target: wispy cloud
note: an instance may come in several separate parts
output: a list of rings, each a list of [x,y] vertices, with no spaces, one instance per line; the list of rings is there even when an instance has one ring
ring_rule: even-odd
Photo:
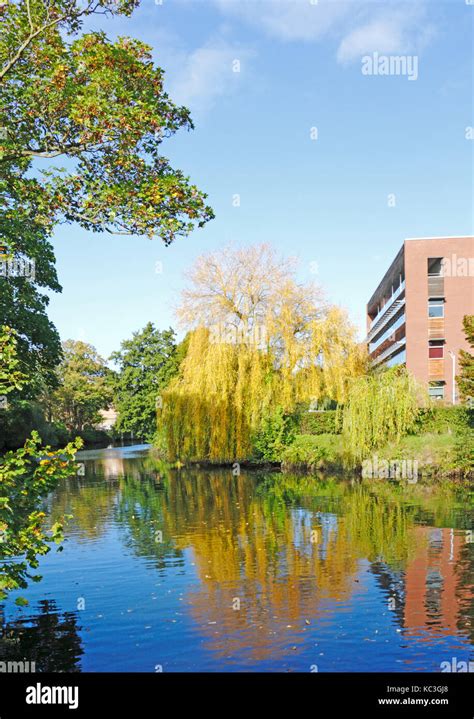
[[[358,59],[363,55],[376,51],[383,53],[419,53],[435,35],[434,26],[426,22],[426,13],[424,5],[415,5],[411,7],[395,10],[391,9],[379,11],[375,17],[347,34],[340,43],[337,53],[337,59],[342,63],[347,63]]]
[[[223,39],[212,40],[188,54],[181,53],[179,62],[175,63],[176,71],[170,73],[169,80],[170,93],[175,102],[187,105],[195,112],[202,113],[209,111],[215,103],[219,97],[231,94],[238,91],[241,77],[246,71],[253,53],[247,48],[232,44]]]
[[[316,2],[309,0],[214,0],[215,5],[225,15],[262,29],[268,35],[282,41],[298,41],[317,42],[327,38],[334,41],[336,56],[340,63],[349,63],[370,51],[399,52],[420,51],[434,35],[433,26],[428,24],[426,18],[426,8],[430,0],[385,0],[379,3],[372,0],[320,0]]]

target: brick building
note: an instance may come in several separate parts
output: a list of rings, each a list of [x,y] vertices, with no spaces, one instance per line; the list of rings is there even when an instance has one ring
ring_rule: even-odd
[[[458,359],[459,349],[469,349],[464,334],[462,325],[463,315],[474,314],[474,236],[406,239],[369,301],[367,305],[367,345],[372,364],[391,366],[402,363],[422,383],[428,386],[429,393],[432,397],[456,403],[457,399],[456,383],[453,378],[458,371]]]

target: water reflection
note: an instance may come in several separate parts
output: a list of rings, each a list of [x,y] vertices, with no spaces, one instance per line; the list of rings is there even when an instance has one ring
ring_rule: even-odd
[[[302,659],[315,650],[323,638],[330,638],[332,657],[319,660],[331,670],[357,669],[363,655],[366,670],[393,669],[390,647],[403,667],[405,647],[390,628],[395,625],[406,641],[417,642],[417,651],[443,637],[458,641],[466,648],[472,641],[473,545],[466,541],[473,517],[468,489],[432,488],[413,485],[403,488],[385,483],[245,472],[236,477],[230,470],[203,470],[169,471],[149,453],[126,451],[103,451],[86,460],[86,476],[65,482],[48,502],[52,522],[65,513],[75,516],[67,529],[72,543],[105,546],[111,527],[117,530],[121,549],[146,562],[147,569],[163,577],[163,586],[174,592],[177,572],[181,572],[180,588],[184,599],[183,612],[191,628],[176,641],[174,660],[176,668],[185,668],[190,644],[198,654],[212,655],[211,668],[280,668],[288,665],[288,656]],[[370,642],[376,641],[366,630],[368,612],[379,611],[387,659],[382,660]],[[132,577],[120,577],[122,593],[130,592]],[[428,654],[420,660],[419,669],[434,670]],[[121,629],[123,611],[108,629],[109,634]],[[340,657],[349,650],[352,660]]]
[[[25,658],[30,664],[30,668],[37,672],[76,672],[80,671],[79,663],[83,650],[80,638],[78,634],[79,629],[76,617],[73,612],[59,613],[55,601],[42,601],[38,603],[37,612],[33,617],[21,618],[11,622],[6,622],[2,613],[0,617],[1,634],[0,647],[0,662],[16,662],[21,661]]]

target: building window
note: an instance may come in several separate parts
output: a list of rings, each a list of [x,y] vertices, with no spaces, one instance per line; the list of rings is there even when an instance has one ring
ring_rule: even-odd
[[[431,382],[429,386],[428,391],[430,397],[436,400],[444,400],[444,383],[440,381],[436,382]]]
[[[429,342],[429,359],[442,359],[444,356],[444,340],[435,340]]]
[[[444,300],[434,299],[436,300],[429,300],[428,305],[428,314],[430,318],[440,318],[444,317]]]
[[[442,264],[443,258],[428,258],[428,276],[442,276],[442,269],[443,265]]]

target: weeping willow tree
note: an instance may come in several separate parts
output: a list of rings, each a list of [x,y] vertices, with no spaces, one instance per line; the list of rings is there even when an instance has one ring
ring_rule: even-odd
[[[342,311],[325,303],[317,286],[296,283],[293,261],[279,259],[270,247],[262,245],[242,250],[229,249],[199,258],[190,275],[190,287],[184,292],[179,314],[183,323],[190,332],[188,350],[178,375],[163,394],[158,416],[159,429],[170,459],[202,459],[214,461],[238,461],[249,457],[252,449],[252,438],[266,416],[278,407],[289,413],[301,402],[329,397],[338,402],[345,402],[351,378],[363,373],[365,362],[364,350],[355,342],[355,331]]]
[[[414,427],[420,408],[426,401],[424,391],[412,376],[403,368],[394,367],[356,378],[352,383],[343,412],[343,426],[342,433],[344,449],[349,463],[355,464],[368,457],[372,451],[392,441],[397,442]]]

